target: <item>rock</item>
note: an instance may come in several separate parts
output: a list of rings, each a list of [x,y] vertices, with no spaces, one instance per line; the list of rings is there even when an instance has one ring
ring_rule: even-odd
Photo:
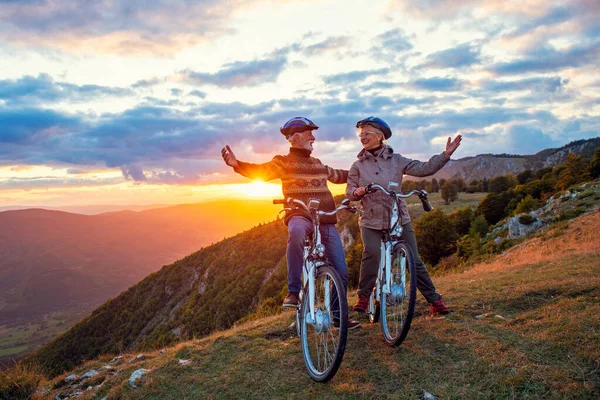
[[[507,223],[508,231],[508,238],[519,238],[524,236],[531,232],[535,231],[542,227],[542,220],[537,219],[532,223],[528,225],[521,224],[519,221],[520,216],[516,216],[510,218]]]
[[[82,375],[81,379],[86,379],[94,376],[98,374],[98,373],[99,372],[94,369],[91,370],[87,372],[83,375]]]
[[[430,393],[425,391],[423,399],[426,400],[437,400],[437,397]]]
[[[73,375],[70,375],[65,378],[65,382],[70,382],[75,381],[78,377],[79,376],[75,374],[71,374]]]
[[[133,359],[132,359],[127,363],[131,363],[141,360],[143,358],[143,354],[139,354],[138,356]]]
[[[191,360],[181,359],[179,359],[179,364],[184,366],[187,365],[191,364]]]
[[[144,374],[150,371],[150,370],[145,369],[141,368],[143,369],[139,369],[133,372],[129,379],[129,382],[132,387],[137,388],[136,383],[139,379],[140,380],[143,375]]]
[[[100,370],[109,370],[113,369],[113,367],[109,365],[106,365],[102,367],[101,366]]]
[[[120,360],[124,357],[120,356],[118,356],[114,357],[110,362],[112,362],[110,363],[115,362]]]
[[[498,237],[494,239],[494,243],[496,244],[500,244],[503,240],[503,238],[499,237]]]
[[[165,354],[166,352],[166,350],[162,349],[164,350],[160,350],[160,354]]]

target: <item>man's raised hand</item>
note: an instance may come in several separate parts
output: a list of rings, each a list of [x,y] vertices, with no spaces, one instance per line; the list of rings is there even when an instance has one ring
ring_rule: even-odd
[[[231,149],[227,144],[221,151],[221,152],[223,159],[228,166],[235,168],[237,168],[239,164],[237,159],[235,155]]]

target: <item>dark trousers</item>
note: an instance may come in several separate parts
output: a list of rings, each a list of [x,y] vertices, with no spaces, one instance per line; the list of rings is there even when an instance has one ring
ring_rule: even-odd
[[[377,277],[381,253],[381,245],[382,231],[363,227],[361,227],[361,232],[363,243],[363,253],[360,273],[360,277],[358,295],[362,296],[369,297],[374,288]],[[417,287],[429,304],[440,298],[424,264],[419,255],[414,231],[410,222],[402,226],[403,232],[401,239],[405,241],[411,249],[415,259],[417,278]]]

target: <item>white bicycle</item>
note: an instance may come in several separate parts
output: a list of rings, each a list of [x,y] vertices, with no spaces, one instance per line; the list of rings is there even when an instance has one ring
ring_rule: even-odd
[[[427,199],[427,192],[423,190],[414,190],[407,194],[397,193],[398,183],[390,182],[387,190],[378,184],[372,183],[366,186],[366,193],[372,193],[379,190],[391,197],[393,204],[390,219],[390,229],[383,232],[381,243],[381,258],[375,287],[369,298],[369,304],[367,312],[371,323],[377,323],[381,317],[381,330],[386,342],[392,346],[398,346],[404,341],[410,328],[414,311],[416,298],[416,269],[414,255],[408,244],[401,239],[403,229],[401,224],[398,204],[399,198],[406,198],[416,194],[420,199],[425,211],[431,211],[433,208]]]
[[[303,277],[303,287],[300,292],[300,304],[296,309],[296,326],[301,342],[303,356],[307,370],[311,378],[318,382],[325,382],[334,377],[342,361],[346,345],[348,325],[348,309],[345,288],[342,279],[337,271],[325,257],[325,247],[321,241],[321,234],[319,229],[321,216],[333,215],[344,209],[356,213],[356,208],[350,205],[350,200],[344,200],[341,205],[331,212],[318,211],[319,200],[313,199],[309,200],[308,206],[301,200],[290,198],[283,200],[273,200],[273,204],[284,204],[287,211],[297,208],[303,209],[310,214],[313,225],[312,241],[307,237],[305,241],[302,273]]]

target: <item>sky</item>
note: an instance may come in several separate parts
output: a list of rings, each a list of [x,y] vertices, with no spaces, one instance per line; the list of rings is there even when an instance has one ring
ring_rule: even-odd
[[[533,154],[545,148],[562,146],[572,141],[600,136],[600,5],[597,0],[547,1],[512,1],[428,0],[424,1],[334,0],[144,0],[0,0],[0,206],[53,206],[107,204],[171,204],[201,202],[220,198],[275,197],[281,193],[278,183],[254,183],[234,173],[221,159],[220,149],[228,143],[240,160],[257,163],[269,161],[276,154],[286,154],[289,146],[278,127],[294,116],[306,116],[319,125],[313,155],[332,167],[348,169],[361,149],[356,133],[355,122],[372,114],[387,120],[394,134],[387,143],[406,157],[423,160],[444,150],[447,138],[462,134],[463,140],[453,159],[485,153]]]

